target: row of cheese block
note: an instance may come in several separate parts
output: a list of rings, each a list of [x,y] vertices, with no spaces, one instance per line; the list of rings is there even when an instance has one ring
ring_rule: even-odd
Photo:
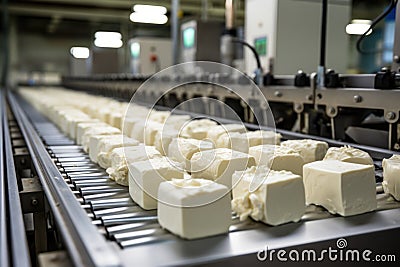
[[[212,141],[218,140],[222,136],[236,134],[235,129],[241,134],[240,126],[233,125],[216,127],[212,121],[208,127],[188,127],[181,135],[189,139],[172,137],[166,153],[171,159],[163,158],[161,153],[150,146],[146,146],[133,139],[121,136],[120,132],[105,125],[100,126],[98,122],[88,122],[88,128],[83,127],[85,123],[79,123],[78,131],[82,129],[78,136],[82,137],[85,149],[89,152],[93,161],[97,162],[111,174],[116,173],[121,173],[123,183],[127,183],[126,179],[128,171],[127,162],[134,162],[129,165],[130,175],[130,192],[135,201],[144,208],[155,208],[158,203],[160,223],[166,228],[186,238],[192,238],[205,236],[194,229],[197,234],[181,233],[169,228],[174,228],[168,222],[169,215],[162,216],[162,209],[168,210],[176,207],[178,214],[182,214],[185,209],[180,206],[174,206],[163,198],[174,199],[175,195],[171,193],[159,193],[164,186],[157,187],[165,180],[173,180],[167,186],[178,187],[183,192],[187,191],[186,187],[190,186],[194,198],[197,194],[204,195],[205,201],[213,203],[219,202],[213,198],[230,189],[233,172],[255,165],[256,160],[258,165],[268,164],[273,169],[287,169],[295,165],[293,172],[300,174],[304,163],[322,159],[337,159],[359,163],[372,164],[372,160],[367,153],[351,148],[330,148],[325,156],[327,147],[326,143],[308,140],[284,141],[281,146],[252,144],[257,145],[249,148],[250,155],[226,149],[213,149]],[[267,208],[268,201],[273,193],[268,194],[269,198],[263,198],[254,193],[249,193],[247,199],[241,201],[241,205],[249,207],[246,211],[240,212],[244,208],[238,209],[240,203],[237,196],[232,202],[234,209],[240,213],[242,218],[251,214],[252,218],[274,225],[297,220],[288,215],[294,214],[298,217],[302,209],[291,203],[287,209],[278,209],[286,213],[282,215],[276,214],[271,206]],[[184,178],[184,171],[177,171],[178,164],[183,162],[185,169],[192,171],[192,177],[206,178],[227,185],[226,189],[219,186],[218,192],[208,196],[204,194],[204,183],[213,188],[214,183],[205,182],[201,179],[181,180],[176,180],[172,178]],[[270,187],[276,196],[285,196],[284,192],[279,194],[279,187],[286,188],[285,183],[289,183],[294,174],[283,171],[279,172],[270,171],[265,175],[267,167],[256,168],[264,171],[264,176],[267,180],[274,181],[269,175],[280,177],[275,185]],[[326,196],[319,194],[321,201],[310,200],[306,197],[308,205],[312,203],[322,205],[335,214],[336,210],[343,215],[351,215],[361,211],[351,211],[351,205],[346,209],[337,204],[330,207],[322,201]],[[209,236],[219,226],[207,230]],[[190,137],[203,138],[208,138],[208,141],[201,141]],[[307,182],[305,192],[322,192],[318,190],[307,190]],[[198,206],[203,210],[212,204]],[[203,122],[193,121],[192,124],[208,124]],[[230,197],[226,194],[221,197],[221,201]],[[223,130],[219,127],[229,128],[231,132]],[[175,185],[185,183],[184,188]],[[182,218],[181,223],[185,223],[188,219]],[[305,201],[296,201],[304,206]],[[190,200],[191,205],[199,201]],[[225,214],[220,209],[217,214]],[[178,162],[172,164],[171,158]],[[287,197],[297,194],[291,192]],[[372,201],[365,201],[373,206]],[[131,159],[126,161],[125,155]],[[191,146],[196,149],[186,149]],[[329,163],[323,169],[328,169]],[[273,215],[267,216],[267,211]],[[276,136],[272,138],[276,143]],[[268,192],[264,188],[261,192]],[[187,224],[185,229],[191,228]],[[220,228],[227,229],[226,225]],[[260,188],[268,186],[263,184]],[[215,132],[209,129],[215,128]],[[235,188],[233,192],[235,198]],[[227,220],[218,220],[222,222]]]

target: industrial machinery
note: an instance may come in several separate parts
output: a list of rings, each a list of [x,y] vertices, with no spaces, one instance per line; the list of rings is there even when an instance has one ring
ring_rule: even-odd
[[[257,257],[267,249],[296,249],[300,251],[311,248],[321,251],[330,247],[336,248],[338,238],[345,238],[350,247],[372,250],[375,254],[388,253],[387,243],[400,233],[400,203],[386,197],[382,189],[382,159],[398,153],[400,149],[400,130],[399,115],[400,111],[399,58],[400,27],[396,27],[394,59],[392,70],[385,69],[373,75],[346,75],[330,70],[325,73],[323,84],[318,83],[318,74],[301,72],[288,76],[268,75],[259,89],[269,102],[269,107],[264,106],[249,89],[243,100],[217,84],[240,86],[244,92],[253,85],[247,80],[221,73],[210,73],[205,70],[196,69],[196,75],[185,76],[180,73],[160,78],[159,84],[167,84],[172,81],[181,84],[168,94],[160,95],[160,87],[154,86],[139,96],[144,104],[158,98],[157,109],[170,109],[191,98],[204,98],[204,106],[183,105],[178,111],[193,116],[199,113],[221,118],[226,122],[232,122],[223,109],[208,99],[216,99],[234,109],[249,129],[261,128],[268,129],[268,119],[257,122],[246,104],[251,102],[262,115],[264,109],[270,108],[274,116],[278,132],[286,139],[311,138],[328,142],[331,147],[349,145],[368,152],[374,159],[378,208],[375,212],[343,218],[332,215],[321,208],[309,206],[301,222],[272,227],[249,220],[242,221],[233,213],[230,234],[190,241],[180,239],[160,228],[155,211],[144,211],[130,199],[127,188],[114,183],[103,170],[89,160],[88,155],[18,94],[18,90],[1,90],[0,181],[0,266],[31,266],[30,258],[43,264],[72,264],[76,266],[189,265],[266,264]],[[126,74],[85,77],[63,77],[62,86],[72,89],[128,101],[147,77]],[[199,84],[191,82],[197,75],[208,81]],[[29,249],[24,234],[25,226],[28,230],[28,237],[32,245]],[[395,23],[400,26],[400,15]],[[24,226],[23,216],[29,224]]]

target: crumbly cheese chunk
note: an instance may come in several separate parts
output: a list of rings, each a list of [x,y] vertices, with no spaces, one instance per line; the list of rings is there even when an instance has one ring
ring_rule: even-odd
[[[98,163],[102,168],[106,169],[111,166],[111,154],[113,149],[121,147],[125,147],[138,146],[139,142],[136,140],[125,136],[119,135],[121,136],[116,136],[109,138],[105,138],[101,139],[97,146],[97,159]]]
[[[122,147],[113,149],[110,155],[111,163],[111,167],[107,168],[106,171],[110,176],[111,179],[116,181],[120,185],[128,186],[128,164],[133,162],[142,161],[163,156],[152,146],[145,146],[141,144],[137,146],[126,147]]]
[[[181,137],[197,139],[202,140],[206,138],[210,127],[217,125],[218,124],[214,121],[207,119],[201,119],[197,120],[193,120],[185,124],[182,128],[180,134]]]
[[[170,115],[171,113],[168,111],[162,111],[152,110],[149,115],[149,120],[160,123],[164,123]]]
[[[171,115],[165,120],[164,124],[166,128],[167,127],[173,129],[179,130],[192,118],[188,115]]]
[[[165,126],[161,123],[148,121],[145,126],[144,131],[144,143],[149,146],[153,146],[155,141],[155,137],[157,133],[158,132],[163,130],[163,126]]]
[[[365,165],[345,162],[334,160],[329,160],[325,161],[317,161],[304,165],[304,170],[303,177],[305,186],[306,204],[314,204],[322,206],[333,214],[339,214],[343,216],[349,216],[363,213],[375,210],[377,208],[376,191],[374,168],[372,165]]]
[[[369,154],[366,152],[349,146],[346,146],[342,147],[333,147],[329,148],[324,158],[324,160],[338,160],[346,162],[362,164],[371,165],[373,165],[373,161]]]
[[[84,134],[85,130],[86,130],[93,127],[108,126],[108,125],[102,122],[97,121],[95,122],[87,122],[79,123],[77,124],[76,137],[76,142],[78,145],[82,145],[82,138]]]
[[[207,138],[214,141],[215,142],[217,142],[218,138],[223,134],[228,133],[238,132],[239,133],[244,133],[247,131],[244,125],[240,124],[227,124],[223,125],[218,125],[210,127],[210,128],[207,134]]]
[[[96,123],[101,122],[97,119],[87,118],[80,118],[78,119],[71,120],[69,121],[68,132],[68,136],[75,140],[77,136],[78,125],[81,123]]]
[[[216,143],[216,147],[219,148],[228,148],[237,151],[245,153],[248,153],[249,147],[249,139],[248,139],[246,134],[238,133],[239,132],[234,132],[232,133],[225,133],[219,136],[219,137]]]
[[[121,131],[117,128],[110,126],[94,126],[84,130],[84,133],[82,137],[81,141],[83,148],[86,153],[89,151],[89,145],[90,137],[96,135],[110,135],[121,134]]]
[[[217,148],[215,149],[207,150],[195,153],[191,159],[191,174],[193,178],[202,178],[206,179],[213,180],[228,187],[228,188],[232,188],[232,176],[235,171],[239,171],[244,170],[248,167],[256,165],[255,158],[245,153],[224,148]]]
[[[324,157],[326,153],[328,148],[328,144],[325,142],[308,139],[304,139],[300,140],[288,140],[281,143],[281,146],[283,146],[291,148],[300,154],[303,158],[305,163],[322,160]]]
[[[400,201],[400,155],[393,155],[391,158],[387,159],[383,159],[382,165],[383,167],[383,181],[382,183],[385,193],[392,195],[397,201]]]
[[[179,132],[177,129],[165,128],[162,130],[157,132],[155,136],[154,145],[156,148],[162,155],[167,156],[168,154],[168,150],[169,146],[173,139],[178,138],[179,134]]]
[[[104,139],[112,139],[117,138],[122,139],[122,135],[120,134],[116,134],[118,135],[94,135],[90,137],[89,142],[89,150],[88,148],[89,153],[89,157],[92,162],[97,163],[98,163],[98,154],[100,153],[99,148],[99,143]]]
[[[288,147],[277,146],[273,145],[258,145],[260,146],[249,147],[249,154],[254,157],[258,165],[267,165],[270,169],[278,171],[284,170],[289,171],[295,174],[302,175],[302,170],[304,163],[303,157],[299,153],[292,149]]]
[[[175,161],[181,163],[185,166],[185,170],[190,171],[191,169],[190,161],[194,153],[202,151],[207,150],[213,149],[213,143],[190,138],[174,138],[170,144],[168,150],[168,157]]]
[[[164,182],[160,184],[158,194],[159,201],[158,204],[158,220],[161,226],[179,237],[186,239],[195,239],[227,233],[231,222],[231,215],[229,189],[225,186],[209,180],[201,179],[172,179],[174,180]]]
[[[156,158],[132,163],[129,167],[129,192],[131,197],[138,205],[147,210],[157,209],[157,202],[158,188],[161,182],[168,181],[174,178],[184,178],[184,174],[181,168],[177,169],[177,164],[170,161],[164,157],[165,158]]]
[[[233,190],[232,209],[239,215],[241,220],[245,219],[249,216],[257,221],[261,221],[267,224],[274,225],[278,225],[290,222],[296,222],[300,220],[305,211],[305,195],[302,177],[287,171],[274,171],[265,166],[253,166],[245,171],[234,174],[234,183],[237,183]],[[251,183],[258,183],[253,191]]]
[[[261,145],[271,144],[272,145],[279,145],[282,137],[280,134],[273,131],[270,131],[258,130],[256,131],[251,131],[247,132],[247,137],[249,142],[249,146],[251,147]]]

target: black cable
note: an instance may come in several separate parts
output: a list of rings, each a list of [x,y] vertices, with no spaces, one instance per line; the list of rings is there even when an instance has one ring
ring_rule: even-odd
[[[328,6],[328,2],[327,0],[323,0],[322,7],[322,15],[321,20],[322,18],[321,25],[321,30],[320,49],[320,63],[319,65],[324,67],[325,66],[326,52],[326,45],[327,25],[327,16]]]
[[[259,69],[263,68],[261,67],[261,63],[259,55],[254,47],[245,41],[240,39],[235,38],[231,40],[233,41],[231,42],[238,43],[239,43],[249,48],[250,48],[254,55],[257,63],[257,68]]]
[[[362,54],[373,54],[379,51],[374,50],[376,51],[364,51],[361,46],[362,42],[370,31],[374,29],[377,24],[383,19],[396,7],[398,0],[392,0],[390,6],[376,18],[373,20],[368,30],[363,33],[358,40],[356,46],[358,52]],[[399,15],[400,15],[400,14],[396,14]]]

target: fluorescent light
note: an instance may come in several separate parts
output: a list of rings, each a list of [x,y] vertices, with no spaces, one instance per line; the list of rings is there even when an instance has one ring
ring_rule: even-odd
[[[351,21],[351,23],[346,26],[346,33],[352,35],[363,35],[369,28],[372,22],[371,20],[355,19]],[[369,35],[372,33],[372,30],[371,30],[366,34]]]
[[[95,46],[103,48],[118,48],[122,47],[123,43],[121,39],[112,39],[96,38],[94,41]]]
[[[95,38],[98,39],[122,39],[122,37],[121,33],[117,32],[109,32],[103,31],[99,31],[95,33]]]
[[[80,59],[85,59],[89,58],[90,52],[88,48],[86,47],[72,47],[70,50],[71,55],[75,58]]]
[[[140,12],[134,12],[130,14],[130,20],[133,22],[139,23],[158,24],[163,24],[167,23],[168,19],[169,18],[165,15],[161,14],[148,14]]]
[[[133,10],[135,12],[149,14],[165,15],[167,12],[167,8],[163,6],[149,5],[136,4],[138,5],[134,5]]]

